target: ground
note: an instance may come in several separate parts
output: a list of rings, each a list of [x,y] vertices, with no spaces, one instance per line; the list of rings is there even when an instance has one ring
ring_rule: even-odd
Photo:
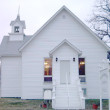
[[[44,108],[41,108],[40,105],[43,101],[44,100],[22,100],[18,98],[0,98],[0,110],[44,110]],[[51,110],[53,109],[49,109],[52,107],[48,107],[50,108],[47,110]]]
[[[40,104],[44,101],[42,100],[22,100],[19,98],[0,98],[0,110],[46,110],[48,109],[42,108],[41,109]],[[86,100],[86,110],[93,110],[92,107],[93,104],[99,104],[99,100],[98,99],[96,100],[91,99],[93,100]],[[103,100],[103,110],[108,110],[108,100]],[[48,110],[52,110],[51,107],[51,105]],[[99,110],[99,106],[98,109]]]

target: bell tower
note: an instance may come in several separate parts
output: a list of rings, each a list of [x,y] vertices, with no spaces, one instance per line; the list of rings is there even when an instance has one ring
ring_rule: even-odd
[[[9,33],[10,39],[10,41],[22,41],[24,36],[24,29],[26,28],[25,23],[25,21],[21,21],[20,19],[20,15],[18,14],[16,19],[13,21],[12,20],[10,24],[11,28],[11,33]]]

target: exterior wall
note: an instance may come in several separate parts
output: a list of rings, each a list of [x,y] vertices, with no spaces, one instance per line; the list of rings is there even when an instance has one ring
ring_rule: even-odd
[[[51,50],[65,39],[66,39],[82,51],[82,56],[80,57],[85,57],[86,65],[86,84],[84,85],[87,89],[87,98],[99,98],[99,73],[98,66],[103,59],[106,59],[107,53],[106,54],[107,51],[87,30],[83,27],[73,18],[64,10],[62,12],[41,31],[28,45],[23,51],[22,54],[22,71],[23,75],[22,90],[23,88],[22,94],[22,98],[26,99],[30,98],[35,99],[39,99],[43,98],[43,88],[45,87],[45,83],[43,82],[44,68],[44,59],[45,57],[49,57],[49,53]]]
[[[20,98],[25,99],[42,99],[43,97],[43,59],[44,61],[43,57],[42,59],[37,57],[37,55],[35,55],[32,53],[23,53],[22,60],[22,97]],[[30,57],[31,56],[33,57]]]
[[[11,41],[22,41],[23,39],[23,34],[10,34],[9,39]]]
[[[2,64],[1,69],[1,97],[21,97],[21,57],[2,57],[1,60]]]

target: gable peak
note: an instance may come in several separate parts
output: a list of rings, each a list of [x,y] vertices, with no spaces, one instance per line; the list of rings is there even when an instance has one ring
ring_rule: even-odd
[[[61,8],[63,9],[67,8],[64,4]]]
[[[60,11],[64,10],[69,11],[69,7],[68,9],[64,4],[59,10]]]
[[[53,49],[49,52],[50,56],[53,55],[54,52],[64,44],[67,44],[68,45],[78,53],[78,55],[81,55],[82,53],[77,47],[72,44],[66,39],[65,39]]]

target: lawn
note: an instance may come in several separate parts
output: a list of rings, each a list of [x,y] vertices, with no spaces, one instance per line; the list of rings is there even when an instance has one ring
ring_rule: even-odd
[[[42,100],[22,100],[19,98],[0,98],[0,110],[47,110],[45,109],[40,107],[40,104],[44,101]],[[48,110],[52,110],[50,106]]]
[[[86,110],[93,110],[92,107],[93,104],[99,105],[98,108],[98,110],[100,110],[100,100],[98,99],[86,99],[85,102],[86,106]],[[108,100],[104,100],[102,101],[103,103],[103,110],[109,110],[108,107]]]
[[[0,98],[0,110],[46,110],[48,109],[42,108],[41,109],[40,104],[44,101],[42,100],[22,100],[19,98]],[[89,99],[87,100],[86,101],[86,110],[94,110],[92,108],[92,104],[99,104],[99,100],[97,99],[93,99],[95,100],[91,99],[91,100]],[[108,100],[103,100],[103,110],[108,110]],[[51,110],[52,110],[51,105],[48,110]],[[99,110],[99,106],[98,109]]]

